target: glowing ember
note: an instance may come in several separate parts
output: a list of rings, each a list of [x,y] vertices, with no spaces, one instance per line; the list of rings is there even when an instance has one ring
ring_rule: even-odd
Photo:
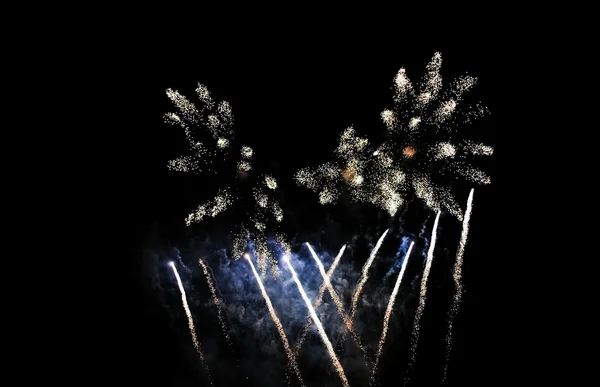
[[[349,182],[353,181],[356,177],[356,175],[357,173],[355,168],[351,165],[345,169],[341,171],[342,177],[343,177],[345,181]]]
[[[415,153],[414,147],[408,146],[403,149],[403,155],[407,158],[411,158]]]

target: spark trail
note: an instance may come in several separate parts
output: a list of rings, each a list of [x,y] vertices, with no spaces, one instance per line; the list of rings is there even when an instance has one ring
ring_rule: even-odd
[[[210,385],[213,385],[211,375],[199,342],[196,335],[193,319],[187,300],[187,296],[180,277],[178,272],[175,266],[174,262],[168,262],[174,273],[181,294],[182,302],[188,320],[188,324],[192,339],[192,342],[199,356],[203,366],[206,372]]]
[[[448,314],[448,322],[449,320],[448,330],[446,338],[446,362],[443,377],[443,383],[446,380],[452,345],[452,335],[453,321],[460,304],[463,290],[462,279],[462,272],[463,256],[468,234],[470,217],[472,209],[472,204],[474,189],[471,189],[468,199],[465,214],[463,221],[463,226],[459,246],[457,252],[453,275],[455,286],[453,304]]]
[[[376,354],[371,376],[370,380],[370,384],[373,384],[377,369],[379,360],[382,353],[384,343],[386,339],[390,317],[393,310],[394,303],[401,283],[414,242],[411,243],[402,264],[401,269],[390,297],[388,305],[384,316],[384,320],[383,327],[380,339],[378,345],[378,349]]]
[[[235,356],[235,352],[229,331],[225,322],[225,317],[224,317],[221,303],[216,291],[215,285],[207,266],[201,258],[198,261],[202,269],[204,275],[207,281],[208,286],[210,290],[213,301],[217,309],[217,316],[220,324],[223,331],[224,336],[234,356]]]
[[[297,342],[294,347],[294,354],[298,356],[305,339],[311,327],[313,322],[312,318],[309,317],[299,336]],[[337,267],[344,252],[347,245],[343,245],[326,274],[328,279],[331,279],[332,276]],[[320,288],[316,299],[314,305],[314,309],[317,310],[321,306],[325,292],[326,288],[325,282],[324,281]]]
[[[296,360],[294,353],[292,351],[282,325],[277,315],[269,297],[257,271],[248,254],[243,255],[249,263],[258,284],[261,292],[264,298],[267,305],[268,310],[280,336],[291,367],[292,367],[301,385],[305,386],[299,369]]]
[[[301,295],[309,311],[310,315],[316,326],[322,340],[331,358],[333,364],[340,377],[341,380],[344,387],[349,387],[349,383],[346,377],[343,369],[336,355],[333,347],[325,332],[321,322],[318,317],[317,314],[304,290],[302,285],[290,261],[290,258],[287,254],[284,258]]]
[[[412,371],[416,357],[416,351],[418,343],[420,327],[420,322],[425,305],[427,288],[427,281],[430,271],[437,237],[436,233],[441,212],[439,209],[434,222],[430,245],[428,250],[426,264],[421,281],[420,290],[419,304],[415,313],[413,325],[412,339],[408,372]],[[407,375],[404,382],[405,386],[409,379]]]
[[[343,321],[346,328],[353,338],[356,344],[365,357],[367,353],[361,342],[360,338],[357,334],[352,327],[352,323],[350,319],[345,312],[341,301],[331,283],[326,273],[323,265],[317,255],[308,242],[305,242],[318,267],[320,273],[323,278],[326,287]]]
[[[350,318],[352,322],[356,313],[358,299],[365,284],[368,279],[368,271],[373,262],[376,255],[385,237],[389,230],[388,228],[382,235],[377,242],[373,249],[369,258],[363,267],[362,271],[362,275],[360,280],[356,288],[352,298],[351,311]]]

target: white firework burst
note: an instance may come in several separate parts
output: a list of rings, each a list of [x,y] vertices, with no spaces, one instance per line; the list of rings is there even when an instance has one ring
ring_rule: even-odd
[[[201,222],[207,218],[213,218],[232,207],[236,207],[236,214],[245,217],[233,227],[234,240],[232,253],[235,258],[241,258],[249,240],[253,241],[257,251],[257,265],[262,273],[266,273],[267,261],[271,257],[272,267],[275,272],[277,266],[267,247],[267,233],[272,233],[284,244],[283,236],[276,228],[283,218],[283,211],[276,197],[277,181],[272,176],[255,172],[252,163],[254,152],[252,148],[242,145],[235,166],[235,171],[231,175],[231,184],[219,189],[216,195],[210,200],[198,206],[186,219],[187,226]],[[178,125],[184,129],[192,154],[183,156],[169,162],[169,168],[177,171],[198,173],[204,171],[206,166],[221,160],[224,154],[230,154],[234,137],[234,123],[232,109],[226,101],[215,105],[206,86],[200,85],[196,90],[202,106],[199,108],[178,92],[168,89],[167,94],[180,112],[165,114],[167,121]]]
[[[464,93],[472,88],[476,82],[476,78],[467,75],[457,78],[444,91],[440,71],[442,58],[440,53],[436,53],[426,68],[426,74],[416,89],[407,77],[404,69],[400,69],[394,80],[395,98],[394,110],[384,110],[381,115],[382,120],[386,126],[388,137],[382,146],[391,151],[391,157],[396,168],[404,174],[404,181],[394,189],[398,194],[411,190],[429,207],[434,210],[444,209],[461,219],[462,213],[450,189],[449,182],[455,179],[444,179],[444,184],[434,176],[441,173],[463,178],[479,184],[490,184],[490,178],[482,171],[470,165],[468,160],[471,155],[490,155],[494,152],[492,147],[461,138],[459,130],[462,126],[485,114],[487,110],[479,104],[463,110],[459,109]]]

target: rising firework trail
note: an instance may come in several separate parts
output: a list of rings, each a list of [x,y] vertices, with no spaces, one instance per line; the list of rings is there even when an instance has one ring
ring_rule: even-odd
[[[323,265],[317,255],[307,241],[306,244],[318,267],[320,273],[324,281],[324,283],[343,321],[346,328],[353,338],[356,344],[363,354],[363,355],[367,356],[367,352],[363,346],[359,337],[355,331],[353,330],[351,320],[347,315],[343,308],[342,302],[335,291],[326,273]]]
[[[384,316],[384,320],[382,332],[380,338],[378,345],[378,349],[376,354],[371,376],[370,381],[371,385],[373,383],[377,370],[378,364],[383,348],[385,342],[388,329],[389,321],[397,294],[405,271],[407,264],[414,242],[411,243],[402,264],[401,269],[390,297],[388,305]]]
[[[322,340],[331,358],[333,364],[336,370],[339,375],[344,387],[349,387],[349,383],[346,377],[343,369],[336,355],[333,347],[325,332],[321,322],[317,315],[315,310],[312,305],[290,261],[290,257],[286,254],[283,259],[286,262],[301,295],[309,311],[310,315],[316,326]]]
[[[235,356],[235,352],[229,331],[227,328],[227,326],[223,312],[221,302],[217,294],[215,285],[211,275],[207,266],[201,258],[198,261],[202,269],[204,275],[207,281],[208,286],[210,290],[213,301],[217,309],[217,316],[223,332],[225,338],[234,356]]]
[[[420,322],[425,305],[427,288],[427,281],[430,271],[432,263],[433,255],[437,237],[437,229],[441,210],[438,211],[434,222],[430,245],[428,250],[426,264],[421,281],[420,290],[419,304],[416,311],[413,326],[412,339],[408,372],[412,371],[416,357],[416,352],[419,336]],[[408,375],[403,382],[407,383],[409,379]]]
[[[389,230],[388,228],[382,235],[377,242],[371,253],[369,258],[363,267],[362,271],[362,275],[353,295],[352,299],[350,319],[352,322],[356,313],[358,300],[364,286],[368,279],[368,273],[369,269],[372,264],[377,253],[385,237]]]
[[[301,385],[304,386],[304,383],[294,355],[292,351],[282,325],[277,315],[269,297],[266,291],[258,273],[248,254],[245,254],[244,256],[250,265],[259,287],[267,305],[268,310],[280,336],[286,353],[288,357],[289,363],[296,375]]]
[[[206,372],[210,385],[213,385],[208,366],[207,364],[199,342],[196,335],[193,319],[187,300],[187,296],[180,277],[178,272],[175,266],[174,262],[168,262],[174,273],[181,294],[182,302],[188,320],[188,324],[192,339],[192,342],[199,356],[203,366]]]
[[[294,347],[294,352],[296,356],[298,356],[305,339],[311,327],[313,322],[312,318],[308,317],[307,321],[300,334],[296,344]],[[346,246],[347,245],[343,245],[326,274],[328,279],[331,279],[333,274],[335,271],[345,250]],[[314,309],[317,310],[321,306],[325,292],[325,291],[327,289],[324,281],[320,288],[316,299],[314,305]]]
[[[463,226],[459,246],[457,252],[453,275],[455,287],[453,302],[453,304],[448,314],[448,320],[449,322],[446,340],[446,362],[443,377],[443,381],[446,380],[452,345],[452,336],[453,320],[457,313],[461,300],[463,290],[462,277],[462,269],[464,249],[466,245],[469,228],[469,224],[472,208],[472,204],[474,189],[471,189],[467,203],[467,207],[463,221]]]

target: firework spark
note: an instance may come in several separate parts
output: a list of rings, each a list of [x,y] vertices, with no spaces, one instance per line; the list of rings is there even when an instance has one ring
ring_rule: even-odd
[[[448,318],[449,324],[446,339],[446,362],[443,377],[443,381],[446,380],[452,345],[452,335],[453,321],[461,301],[463,289],[462,278],[462,269],[464,249],[466,245],[469,228],[469,224],[472,208],[474,189],[471,189],[468,199],[459,245],[456,256],[453,275],[455,287],[453,302],[452,306],[448,314]]]
[[[214,198],[201,205],[186,217],[186,224],[198,223],[209,217],[214,217],[248,197],[252,205],[239,205],[235,212],[245,215],[244,221],[240,222],[234,232],[233,255],[236,259],[241,257],[249,239],[253,239],[257,252],[257,265],[263,276],[267,269],[267,259],[271,258],[272,270],[276,272],[276,261],[267,247],[267,232],[277,227],[283,218],[283,211],[274,194],[278,184],[274,177],[265,174],[255,173],[252,163],[254,152],[249,146],[242,145],[236,160],[234,169],[230,175],[231,183],[224,188],[219,189]],[[180,113],[169,113],[164,116],[166,120],[183,128],[192,153],[169,162],[169,168],[176,171],[197,173],[209,171],[212,164],[229,160],[227,156],[232,154],[234,134],[234,120],[231,107],[227,102],[215,103],[205,85],[199,85],[196,90],[201,103],[200,108],[178,92],[168,89],[167,94],[178,109]],[[252,179],[251,184],[240,184],[240,180]]]
[[[336,355],[333,347],[325,332],[321,322],[317,315],[315,310],[312,305],[292,265],[291,264],[289,255],[285,255],[284,259],[291,273],[301,295],[309,311],[310,315],[316,326],[322,340],[330,356],[335,369],[340,377],[341,380],[344,387],[349,387],[349,383],[339,360]]]
[[[464,94],[476,84],[476,78],[466,75],[458,78],[452,82],[446,90],[442,90],[442,78],[440,74],[442,59],[440,52],[435,54],[427,67],[425,76],[420,85],[415,90],[404,69],[400,69],[395,78],[394,110],[385,110],[380,114],[388,132],[388,139],[381,147],[388,150],[395,166],[402,172],[405,179],[393,189],[399,194],[412,190],[429,207],[435,211],[445,209],[453,215],[461,219],[462,213],[447,183],[438,183],[439,172],[449,172],[473,182],[481,184],[490,184],[490,179],[484,172],[469,165],[466,160],[473,155],[490,155],[494,152],[492,147],[456,137],[458,133],[457,129],[486,114],[486,109],[479,104],[464,110],[458,109]]]
[[[180,277],[174,263],[170,262],[169,264],[173,270],[181,295],[182,302],[188,321],[188,325],[192,339],[192,343],[198,354],[200,358],[202,364],[205,370],[210,384],[213,385],[209,369],[207,364],[200,344],[197,338],[196,334],[192,315],[187,300],[187,296]]]
[[[395,300],[401,283],[414,242],[411,243],[402,264],[401,269],[390,297],[386,311],[385,311],[383,327],[379,342],[370,380],[371,385],[373,383],[376,374],[379,361],[387,335],[388,327]]]
[[[296,358],[290,346],[282,325],[278,317],[269,297],[257,271],[248,254],[244,256],[250,265],[263,297],[264,298],[270,315],[274,323],[281,338],[290,365],[294,371],[301,385],[304,386],[304,383],[296,361]]]
[[[312,325],[313,320],[309,317],[306,322],[305,326],[304,326],[294,347],[294,352],[296,356],[298,356],[305,339]],[[326,275],[329,280],[331,279],[345,250],[346,246],[347,245],[343,245],[334,260],[327,272]],[[316,311],[320,307],[323,300],[324,295],[327,288],[324,281],[319,289],[318,294],[314,303],[314,308]]]
[[[235,352],[231,338],[225,319],[222,308],[221,302],[217,294],[216,288],[211,274],[208,267],[201,258],[198,261],[202,269],[204,275],[207,281],[208,286],[214,303],[217,309],[217,316],[223,332],[225,338],[233,354],[235,355]]]
[[[367,355],[366,351],[361,342],[360,338],[357,333],[353,330],[351,320],[344,310],[343,307],[342,302],[337,294],[334,289],[320,260],[308,242],[306,242],[306,246],[307,246],[317,265],[320,273],[324,281],[326,287],[342,319],[347,330],[351,335],[355,342],[358,347],[365,356]]]
[[[427,288],[427,281],[431,268],[437,236],[437,229],[441,211],[438,211],[434,222],[429,249],[428,250],[425,268],[423,274],[421,281],[419,303],[415,315],[413,324],[412,341],[409,363],[409,371],[411,370],[416,359],[416,351],[419,338],[420,322],[425,305]],[[405,377],[405,384],[408,382],[409,376]]]
[[[363,267],[362,271],[362,275],[353,295],[352,300],[350,318],[352,322],[356,313],[358,301],[363,288],[368,279],[368,272],[381,245],[383,241],[389,230],[388,228],[382,235],[377,242],[371,253],[369,258]]]
[[[177,91],[167,88],[167,95],[175,105],[179,111],[178,113],[167,113],[164,117],[166,122],[179,126],[184,130],[192,155],[182,157],[169,161],[169,168],[179,171],[199,173],[204,171],[221,156],[228,153],[230,149],[230,143],[234,136],[233,117],[230,105],[225,101],[216,104],[205,85],[199,84],[196,90],[200,103],[200,108]]]

